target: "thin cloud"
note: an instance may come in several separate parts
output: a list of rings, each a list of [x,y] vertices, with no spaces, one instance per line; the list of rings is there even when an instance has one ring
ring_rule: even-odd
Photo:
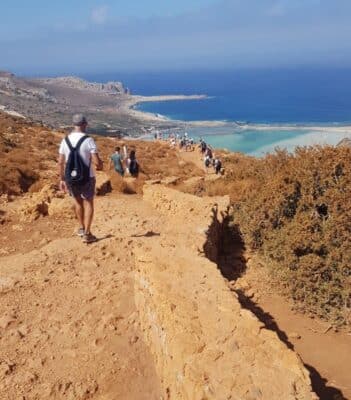
[[[276,3],[270,7],[268,11],[268,15],[273,16],[282,16],[286,13],[286,9],[283,3]]]
[[[83,65],[79,68],[103,69],[124,68],[146,68],[155,69],[204,67],[208,68],[227,67],[271,67],[311,65],[328,65],[351,66],[351,44],[348,38],[351,36],[351,0],[297,0],[222,0],[214,4],[182,15],[143,17],[117,17],[105,5],[90,11],[86,29],[75,29],[75,24],[63,30],[57,30],[48,35],[20,40],[10,40],[0,36],[0,54],[6,54],[6,60],[9,66],[26,65],[30,62],[41,67],[63,66],[68,69],[73,67],[77,68],[77,57]]]
[[[106,23],[107,22],[108,12],[108,7],[105,5],[102,6],[94,8],[91,12],[91,20],[94,24],[98,25],[102,25]]]

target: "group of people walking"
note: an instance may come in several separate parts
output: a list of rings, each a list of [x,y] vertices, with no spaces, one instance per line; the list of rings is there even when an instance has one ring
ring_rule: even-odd
[[[205,167],[207,172],[208,172],[210,167],[213,167],[216,174],[217,175],[221,173],[222,169],[222,164],[221,160],[217,157],[214,156],[212,147],[210,146],[201,138],[200,141],[199,146],[200,152],[202,155]]]
[[[125,172],[134,177],[137,177],[139,173],[139,164],[136,158],[136,154],[135,150],[131,150],[128,155],[127,145],[123,145],[123,152],[121,152],[121,149],[118,145],[115,149],[115,153],[110,156],[108,169],[110,170],[113,164],[115,171],[123,177],[125,174]]]
[[[195,142],[194,139],[188,136],[188,133],[183,133],[185,134],[181,136],[178,134],[171,133],[168,138],[171,147],[177,147],[178,144],[180,150],[190,151],[194,151],[194,146]]]
[[[81,114],[76,114],[73,118],[74,130],[63,139],[60,145],[59,152],[58,168],[59,178],[59,186],[60,190],[69,193],[73,199],[76,216],[80,225],[76,235],[81,237],[84,243],[91,243],[99,240],[90,232],[94,214],[94,201],[96,180],[95,175],[95,170],[103,170],[103,163],[98,153],[98,150],[94,139],[86,134],[88,122],[85,116]],[[136,153],[134,149],[129,152],[125,144],[123,147],[117,146],[114,153],[109,157],[109,170],[113,164],[115,172],[123,177],[126,172],[133,177],[137,177],[139,173],[139,164],[136,157]],[[222,164],[219,158],[215,158],[211,147],[209,146],[201,139],[199,146],[207,170],[212,166],[217,174],[221,173]],[[194,147],[194,141],[185,134],[180,141],[180,148],[185,147],[186,151],[189,146]],[[178,138],[175,135],[169,139],[176,143]]]

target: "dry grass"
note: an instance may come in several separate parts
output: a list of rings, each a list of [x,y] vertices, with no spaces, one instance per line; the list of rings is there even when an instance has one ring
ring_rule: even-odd
[[[45,183],[57,183],[57,157],[59,144],[66,133],[55,133],[42,126],[37,125],[0,113],[0,147],[1,157],[0,180],[0,194],[20,195],[26,191],[34,192],[40,190]],[[113,139],[99,136],[95,136],[101,157],[104,161],[106,172],[110,173],[114,190],[125,193],[141,193],[144,182],[149,179],[160,179],[170,176],[178,176],[180,180],[201,174],[203,172],[190,163],[185,163],[179,159],[177,151],[169,148],[167,144],[157,142],[133,141],[119,142]],[[140,166],[140,176],[132,183],[121,179],[113,170],[107,171],[109,157],[114,151],[115,146],[124,144],[126,143],[129,150],[135,149]]]

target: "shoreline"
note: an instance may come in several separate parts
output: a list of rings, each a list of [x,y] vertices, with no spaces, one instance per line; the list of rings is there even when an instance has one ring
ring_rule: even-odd
[[[198,100],[207,99],[211,97],[207,95],[159,95],[150,96],[132,95],[120,105],[119,110],[123,111],[132,116],[146,122],[150,123],[154,122],[155,124],[164,123],[171,123],[179,129],[214,128],[227,128],[232,131],[239,133],[252,130],[259,131],[299,131],[339,133],[350,133],[351,127],[351,123],[340,123],[332,122],[321,125],[316,124],[310,125],[311,124],[277,123],[268,124],[264,123],[254,123],[240,124],[234,121],[214,120],[194,120],[190,121],[173,119],[162,114],[143,111],[136,109],[135,106],[142,103],[149,102],[179,101]],[[157,128],[163,128],[159,126]]]

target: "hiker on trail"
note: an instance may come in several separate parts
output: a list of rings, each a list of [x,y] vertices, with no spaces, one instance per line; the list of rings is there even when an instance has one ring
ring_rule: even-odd
[[[119,173],[123,178],[124,174],[124,170],[122,162],[123,162],[123,157],[120,152],[121,149],[118,145],[115,149],[115,153],[110,157],[108,169],[110,170],[111,168],[112,163],[114,164],[114,168],[117,173]]]
[[[134,177],[137,177],[139,173],[139,166],[138,162],[136,158],[135,150],[132,150],[130,153],[129,157],[127,160],[127,169],[130,175]]]
[[[201,140],[200,143],[200,150],[202,155],[204,155],[207,149],[207,145],[205,141]]]
[[[59,150],[59,168],[60,182],[59,186],[61,190],[70,194],[74,200],[75,212],[80,225],[77,234],[82,237],[84,243],[92,243],[98,239],[91,233],[91,228],[94,211],[95,180],[94,166],[96,170],[102,170],[103,164],[98,154],[98,151],[94,139],[85,134],[88,123],[86,118],[81,114],[76,114],[73,118],[74,130],[61,142]]]
[[[208,173],[209,169],[209,168],[211,165],[211,161],[208,155],[206,155],[204,160],[204,164],[206,169],[206,173]]]
[[[217,175],[221,172],[222,166],[221,160],[218,158],[217,157],[214,161],[214,167],[216,175]]]
[[[212,150],[208,145],[205,151],[205,157],[209,157],[211,161],[213,158],[213,154]]]

